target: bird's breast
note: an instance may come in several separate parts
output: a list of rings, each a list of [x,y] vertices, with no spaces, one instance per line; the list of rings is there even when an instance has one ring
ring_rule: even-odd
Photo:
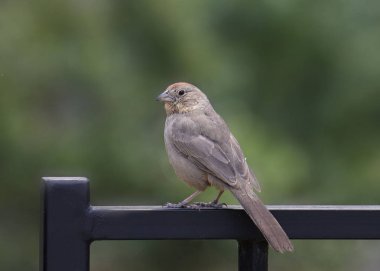
[[[201,170],[185,155],[178,150],[174,143],[174,139],[178,136],[177,133],[180,133],[176,124],[177,121],[180,121],[177,119],[172,117],[168,117],[165,124],[165,129],[164,133],[165,145],[169,160],[177,176],[191,186],[201,191],[205,189],[208,185],[207,180],[207,175]]]

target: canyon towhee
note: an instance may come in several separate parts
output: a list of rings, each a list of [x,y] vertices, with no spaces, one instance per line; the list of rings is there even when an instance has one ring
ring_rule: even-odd
[[[260,187],[253,173],[249,167],[237,141],[222,118],[216,113],[205,94],[195,86],[187,83],[174,83],[155,99],[164,102],[165,108],[167,114],[164,134],[165,144],[170,163],[173,167],[177,176],[183,180],[197,191],[178,204],[168,204],[168,207],[184,207],[194,198],[209,186],[214,186],[220,191],[216,199],[207,206],[217,206],[219,198],[226,189],[231,191],[244,208],[249,216],[260,230],[268,242],[276,251],[282,252],[294,250],[292,244],[278,222],[268,210],[253,190],[260,191]]]

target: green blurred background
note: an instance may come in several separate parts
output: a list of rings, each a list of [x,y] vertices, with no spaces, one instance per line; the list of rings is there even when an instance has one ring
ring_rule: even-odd
[[[261,197],[268,204],[378,204],[380,200],[380,2],[376,0],[354,1],[280,1],[276,0],[264,1],[77,1],[18,1],[2,0],[0,4],[0,207],[0,270],[38,270],[40,176],[88,176],[91,180],[92,203],[99,205],[145,205],[179,201],[193,191],[176,178],[167,160],[163,141],[164,109],[153,99],[171,83],[178,81],[192,82],[206,92],[218,112],[226,119],[245,152],[262,185]],[[91,251],[91,271],[155,270],[237,270],[236,243],[232,241],[116,241],[93,243]],[[296,252],[292,254],[270,254],[270,269],[277,270],[378,270],[380,243],[375,241],[295,241]],[[210,188],[199,200],[210,201],[217,192]],[[237,204],[231,195],[225,194],[222,200],[229,204]]]

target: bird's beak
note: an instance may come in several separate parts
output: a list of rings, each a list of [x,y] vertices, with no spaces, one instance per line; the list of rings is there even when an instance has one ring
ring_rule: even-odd
[[[173,102],[173,98],[166,92],[161,93],[159,96],[156,97],[156,101],[167,102]]]

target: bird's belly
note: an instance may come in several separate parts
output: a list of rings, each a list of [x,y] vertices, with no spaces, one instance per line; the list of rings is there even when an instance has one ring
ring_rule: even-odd
[[[207,174],[201,170],[193,163],[186,157],[177,150],[174,145],[169,142],[165,142],[166,148],[168,155],[170,164],[171,164],[177,176],[184,181],[189,185],[201,191],[205,190],[209,184],[207,180]]]

